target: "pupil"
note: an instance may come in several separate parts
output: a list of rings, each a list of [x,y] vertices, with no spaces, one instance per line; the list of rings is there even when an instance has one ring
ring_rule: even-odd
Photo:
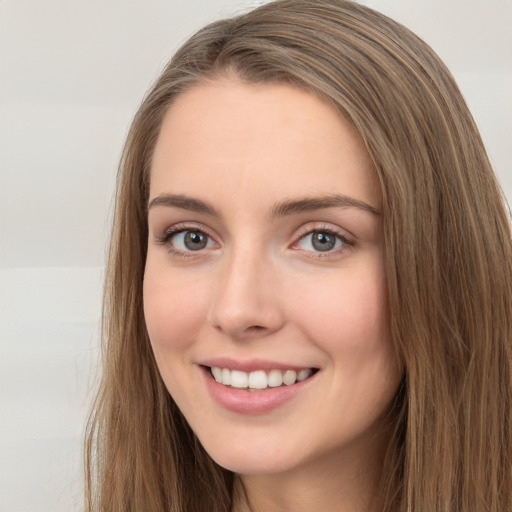
[[[314,248],[319,251],[324,252],[328,251],[334,248],[335,244],[335,237],[329,234],[321,232],[313,232],[312,243]]]
[[[207,243],[207,237],[203,233],[197,232],[187,232],[185,235],[184,243],[187,249],[194,251],[202,249],[206,247]]]

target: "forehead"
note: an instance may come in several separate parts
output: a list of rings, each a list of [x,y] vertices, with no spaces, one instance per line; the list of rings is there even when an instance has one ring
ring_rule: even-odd
[[[351,195],[378,205],[380,201],[380,190],[372,162],[360,137],[330,105],[311,94],[285,84],[249,84],[236,79],[224,78],[199,84],[178,97],[165,115],[153,157],[150,185],[150,196],[154,197],[160,193],[210,194],[214,191],[219,194],[226,188],[234,188],[254,194],[260,192],[266,195],[311,195],[337,192]]]

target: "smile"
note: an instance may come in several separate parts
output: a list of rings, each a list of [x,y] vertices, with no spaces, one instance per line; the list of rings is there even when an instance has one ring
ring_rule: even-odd
[[[263,390],[267,388],[274,388],[284,386],[289,386],[308,379],[315,371],[311,368],[298,370],[290,369],[285,370],[273,369],[269,371],[259,370],[248,372],[237,370],[231,370],[227,368],[211,367],[210,372],[217,383],[237,389],[245,389],[249,391]]]
[[[206,387],[214,401],[223,408],[229,411],[241,414],[255,415],[268,413],[292,401],[298,395],[304,396],[313,385],[321,372],[316,368],[285,368],[279,369],[267,362],[259,366],[254,362],[243,364],[234,362],[227,367],[220,362],[209,365],[199,364]],[[245,372],[239,366],[248,366]],[[233,370],[233,366],[239,367]]]

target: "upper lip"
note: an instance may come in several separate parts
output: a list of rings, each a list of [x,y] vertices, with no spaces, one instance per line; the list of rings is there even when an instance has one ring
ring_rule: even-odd
[[[273,369],[286,370],[292,369],[297,371],[305,369],[315,368],[309,365],[300,365],[288,363],[284,363],[280,361],[276,361],[260,359],[252,359],[243,361],[225,357],[220,357],[216,358],[206,359],[197,363],[203,366],[224,368],[232,370],[237,370],[246,372],[250,372],[258,370],[265,370],[269,371]]]

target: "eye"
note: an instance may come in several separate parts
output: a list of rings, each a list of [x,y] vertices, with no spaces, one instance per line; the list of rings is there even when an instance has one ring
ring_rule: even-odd
[[[181,252],[193,252],[211,248],[216,245],[210,237],[205,233],[199,230],[181,230],[168,233],[166,242],[170,244],[174,250]]]
[[[328,230],[316,230],[307,234],[301,238],[296,245],[299,249],[307,251],[322,252],[324,253],[338,249],[348,243],[347,238]]]

